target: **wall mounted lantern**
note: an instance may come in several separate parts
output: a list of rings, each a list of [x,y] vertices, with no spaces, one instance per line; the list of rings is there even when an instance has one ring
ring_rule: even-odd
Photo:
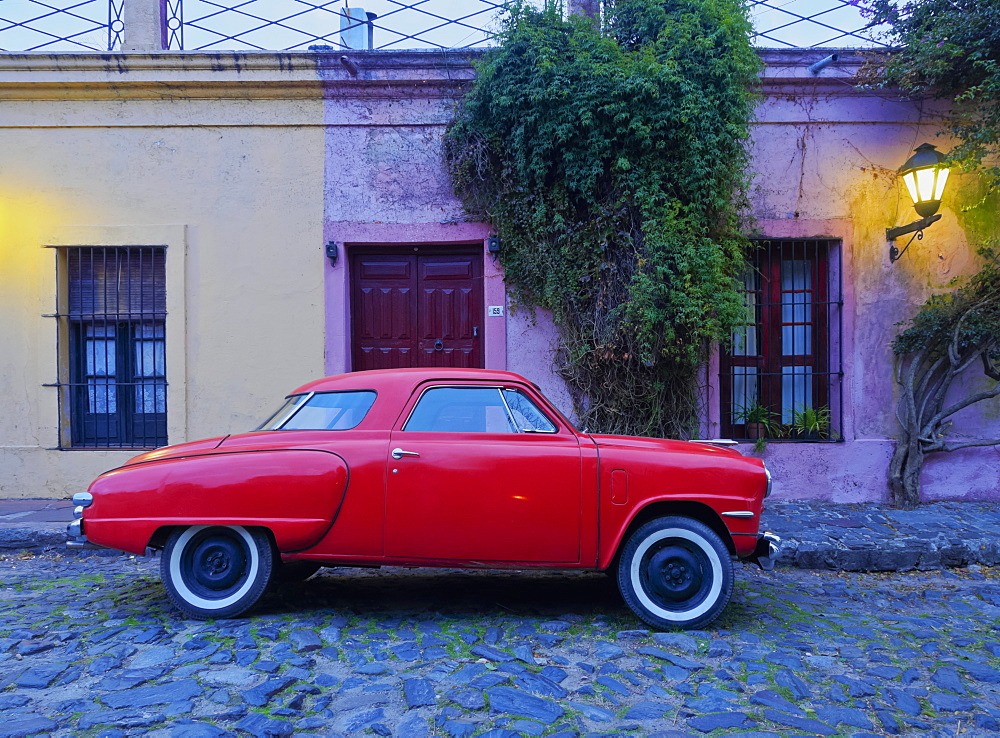
[[[336,242],[331,241],[326,244],[325,251],[327,257],[330,261],[331,267],[335,267],[337,262],[339,253],[338,246]]]
[[[940,219],[941,215],[937,214],[950,170],[945,164],[945,157],[932,145],[925,143],[920,145],[901,168],[899,172],[913,201],[914,209],[922,218],[907,225],[887,229],[886,238],[890,242],[903,235],[910,233],[916,233],[903,249],[899,250],[894,244],[890,244],[890,261],[894,262],[902,256],[914,238],[922,239],[924,229]]]

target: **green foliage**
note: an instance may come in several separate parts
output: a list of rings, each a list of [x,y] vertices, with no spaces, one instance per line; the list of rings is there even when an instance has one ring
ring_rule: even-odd
[[[996,244],[979,249],[979,253],[984,261],[982,269],[951,292],[930,297],[911,322],[910,326],[893,340],[892,349],[898,355],[910,354],[920,351],[930,360],[947,357],[949,351],[958,355],[985,353],[987,360],[1000,361],[1000,269],[1000,248]]]
[[[966,169],[971,169],[1000,154],[1000,0],[863,0],[862,5],[870,11],[874,22],[891,24],[890,41],[901,48],[872,70],[881,81],[897,85],[905,91],[918,97],[931,96],[953,99],[958,103],[950,129],[960,142],[949,156]],[[1000,188],[1000,168],[993,164],[985,170],[993,189]]]
[[[754,403],[746,407],[740,408],[735,412],[735,420],[740,423],[757,423],[766,426],[770,433],[775,425],[777,425],[776,413],[768,407],[758,403]]]
[[[792,411],[792,417],[791,428],[792,432],[801,436],[806,436],[816,438],[826,438],[830,437],[831,411],[828,406],[814,407],[800,406]]]
[[[573,393],[578,415],[591,430],[679,436],[691,431],[697,411],[697,377],[709,341],[727,339],[742,310],[736,279],[744,264],[739,218],[746,206],[748,136],[758,59],[748,40],[751,29],[739,0],[618,0],[606,3],[604,32],[584,17],[563,18],[556,4],[539,11],[520,4],[512,9],[498,49],[478,65],[477,79],[448,132],[445,146],[453,182],[468,211],[493,223],[504,245],[501,255],[508,285],[519,303],[551,310],[562,340],[559,368]]]

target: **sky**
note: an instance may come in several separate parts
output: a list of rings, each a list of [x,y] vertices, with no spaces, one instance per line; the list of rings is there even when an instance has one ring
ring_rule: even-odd
[[[340,13],[346,6],[375,13],[374,48],[390,49],[488,46],[490,30],[495,30],[500,0],[183,0],[184,49],[305,49],[312,44],[340,45]],[[61,51],[108,50],[108,0],[0,0],[0,49],[10,51]],[[844,47],[870,47],[871,32],[862,31],[866,22],[847,0],[748,0],[759,47],[773,48],[825,46]],[[109,0],[116,5],[122,0]]]

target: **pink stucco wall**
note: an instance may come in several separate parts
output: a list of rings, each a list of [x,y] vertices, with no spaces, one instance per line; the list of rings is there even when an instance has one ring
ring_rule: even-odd
[[[793,54],[765,53],[767,68],[753,141],[755,173],[754,210],[760,235],[779,238],[833,236],[841,241],[844,297],[842,338],[844,407],[843,443],[830,444],[770,442],[762,455],[775,474],[775,495],[780,498],[814,498],[842,502],[887,500],[886,469],[895,444],[897,388],[893,378],[891,340],[930,294],[947,289],[953,278],[975,270],[974,243],[996,235],[996,218],[983,214],[995,209],[995,201],[974,207],[981,195],[975,175],[954,174],[942,209],[943,217],[893,265],[889,261],[885,229],[917,219],[895,171],[924,140],[946,151],[950,144],[938,135],[949,109],[942,102],[908,101],[886,93],[860,90],[848,83],[860,60],[844,54],[842,63],[813,78],[803,66],[810,58],[802,52],[798,61]],[[996,448],[929,456],[923,480],[926,499],[1000,499],[1000,467]],[[1000,405],[994,401],[956,415],[955,433],[973,438],[998,437]],[[960,394],[982,379],[971,377],[954,390]]]
[[[859,90],[850,84],[861,58],[842,52],[841,61],[814,76],[806,68],[826,51],[762,52],[767,66],[752,144],[755,172],[752,196],[757,236],[775,238],[832,238],[841,242],[837,260],[843,287],[841,335],[843,416],[840,443],[769,442],[762,455],[775,476],[775,497],[789,499],[812,498],[839,502],[884,501],[887,497],[886,469],[894,446],[896,389],[892,376],[891,339],[929,294],[945,289],[952,278],[975,269],[974,242],[996,232],[996,219],[962,210],[977,201],[976,183],[970,175],[954,175],[941,220],[895,264],[889,264],[885,228],[916,219],[895,172],[917,144],[927,141],[947,147],[937,136],[948,108]],[[441,142],[463,74],[411,60],[356,81],[331,80],[327,97],[326,240],[339,243],[341,258],[336,267],[325,266],[326,371],[349,371],[349,307],[345,253],[355,244],[482,243],[489,233],[488,224],[467,222],[442,165]],[[566,414],[573,412],[569,396],[554,367],[557,333],[548,314],[510,306],[504,294],[501,270],[484,251],[485,305],[504,305],[504,317],[486,317],[486,366],[516,371],[536,381]],[[1000,499],[1000,450],[984,448],[930,458],[923,480],[926,499]],[[955,431],[974,439],[1000,433],[1000,402],[964,411],[956,420]],[[718,362],[706,369],[704,432],[711,437],[719,433]]]

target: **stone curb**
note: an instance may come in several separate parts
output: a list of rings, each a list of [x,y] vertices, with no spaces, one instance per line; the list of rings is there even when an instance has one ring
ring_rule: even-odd
[[[34,526],[0,526],[0,552],[7,553],[25,550],[35,552],[51,551],[60,549],[69,551],[66,547],[66,524],[50,524]]]
[[[995,540],[970,540],[959,544],[949,543],[943,545],[928,541],[896,542],[890,547],[861,546],[844,548],[831,545],[826,546],[808,543],[798,544],[785,541],[776,565],[807,569],[817,569],[859,572],[892,572],[959,568],[975,565],[996,566],[1000,561],[1000,544]]]

